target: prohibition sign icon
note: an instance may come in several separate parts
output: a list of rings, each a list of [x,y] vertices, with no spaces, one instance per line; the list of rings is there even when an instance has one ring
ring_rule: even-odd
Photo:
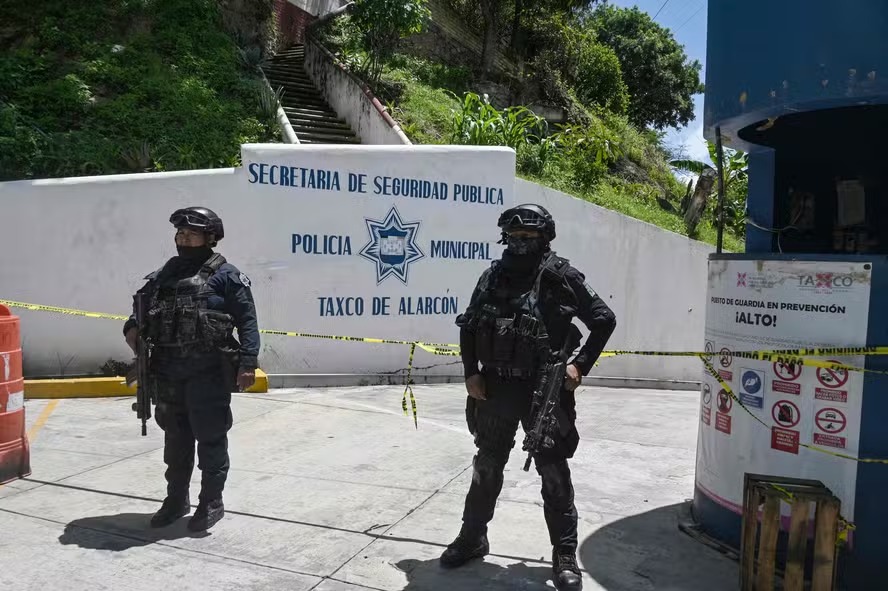
[[[847,420],[844,414],[839,410],[835,408],[824,408],[816,413],[815,420],[818,428],[824,432],[832,434],[841,432],[846,427]]]
[[[786,381],[794,381],[799,378],[802,372],[802,366],[800,363],[792,362],[786,363],[778,361],[773,363],[773,368],[776,375],[779,379]]]
[[[707,383],[703,384],[702,396],[703,402],[705,406],[709,406],[711,401],[711,386]]]
[[[800,420],[800,413],[798,407],[792,402],[788,400],[780,400],[772,406],[772,417],[774,421],[782,427],[789,428],[796,426]]]
[[[722,348],[720,352],[721,354],[720,359],[720,363],[722,367],[726,368],[731,365],[732,361],[731,351],[727,348]]]
[[[718,410],[723,413],[729,413],[733,405],[733,401],[729,394],[723,389],[718,393],[718,398],[717,402]]]
[[[705,356],[708,361],[711,361],[714,351],[714,346],[712,342],[713,341],[706,341],[705,346],[705,351],[707,354]]]
[[[843,386],[848,380],[849,375],[847,369],[831,368],[817,368],[816,373],[817,378],[823,386],[830,388],[837,388]],[[838,362],[830,359],[829,363],[838,363]]]

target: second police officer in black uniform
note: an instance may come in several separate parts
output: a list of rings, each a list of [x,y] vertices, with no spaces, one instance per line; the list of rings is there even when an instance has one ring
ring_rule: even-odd
[[[553,447],[534,455],[534,464],[541,477],[544,514],[552,547],[553,576],[557,589],[581,590],[582,582],[576,559],[578,517],[567,459],[572,457],[578,445],[574,390],[596,362],[617,325],[613,312],[585,281],[585,276],[549,248],[555,236],[555,223],[548,211],[536,204],[524,204],[505,211],[499,219],[503,243],[507,245],[502,257],[482,273],[465,313],[457,318],[467,391],[467,420],[478,450],[473,461],[473,475],[464,506],[462,530],[439,559],[444,567],[455,567],[490,552],[486,534],[503,484],[503,472],[513,447],[519,423],[529,430],[529,412],[540,360],[529,353],[536,345],[522,337],[521,327],[532,326],[535,318],[543,327],[553,351],[560,351],[575,315],[591,331],[584,345],[568,366],[558,414],[559,427]]]
[[[229,468],[228,433],[232,425],[231,392],[236,389],[245,390],[254,383],[260,342],[256,310],[248,277],[212,249],[224,236],[223,222],[210,208],[189,207],[173,212],[170,221],[176,229],[175,240],[178,254],[159,269],[146,276],[147,283],[139,290],[147,297],[144,335],[152,346],[149,370],[157,396],[155,420],[164,432],[164,461],[166,465],[167,497],[150,521],[153,527],[167,526],[190,512],[189,485],[194,466],[195,444],[202,477],[198,506],[188,524],[190,531],[201,531],[212,527],[224,514],[222,495]],[[123,327],[126,340],[135,352],[138,329],[134,313]],[[236,327],[239,341],[232,336]]]

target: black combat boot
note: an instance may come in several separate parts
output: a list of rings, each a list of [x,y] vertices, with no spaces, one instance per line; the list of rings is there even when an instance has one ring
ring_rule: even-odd
[[[582,580],[581,573],[576,561],[575,552],[568,550],[560,550],[556,548],[553,551],[553,577],[556,589],[560,591],[578,591],[582,589]]]
[[[482,557],[489,553],[489,545],[486,534],[478,535],[467,534],[465,531],[461,530],[459,535],[447,548],[442,554],[440,558],[440,565],[447,568],[452,568],[460,566],[472,559]]]
[[[210,501],[200,501],[196,510],[188,524],[188,529],[192,531],[203,531],[209,529],[219,521],[224,515],[224,506],[221,498]]]
[[[167,526],[173,523],[178,519],[187,515],[190,511],[190,499],[187,494],[184,498],[178,497],[166,497],[161,507],[152,517],[150,523],[152,528],[158,528]]]

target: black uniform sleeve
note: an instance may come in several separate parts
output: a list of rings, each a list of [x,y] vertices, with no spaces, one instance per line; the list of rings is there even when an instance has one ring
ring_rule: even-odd
[[[238,333],[238,337],[240,344],[240,366],[244,369],[258,369],[258,357],[260,349],[260,336],[256,309],[251,290],[251,284],[246,275],[235,270],[227,274],[225,285],[225,303],[226,311],[233,316]]]
[[[478,311],[476,307],[478,298],[483,285],[485,284],[491,271],[488,268],[480,277],[475,287],[465,312],[457,317],[456,323],[460,328],[460,347],[461,357],[464,368],[464,374],[465,380],[480,373],[479,367],[479,363],[476,352],[473,325],[473,320]]]
[[[572,362],[577,366],[583,376],[587,375],[598,359],[615,329],[616,325],[616,319],[614,313],[607,305],[585,281],[584,274],[572,267],[564,277],[575,293],[579,302],[577,316],[590,331],[588,338],[578,354]]]

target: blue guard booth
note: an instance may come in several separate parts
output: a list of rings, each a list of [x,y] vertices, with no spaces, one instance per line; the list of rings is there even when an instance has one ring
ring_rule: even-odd
[[[872,270],[866,335],[859,335],[868,347],[888,345],[888,89],[888,0],[709,0],[704,137],[715,143],[718,128],[724,146],[749,153],[749,188],[746,254],[713,254],[710,261],[807,261],[871,263]],[[857,590],[888,589],[888,464],[856,462],[852,543],[841,551],[838,570],[839,588]],[[861,458],[888,458],[888,376],[864,373],[857,454]],[[741,515],[696,485],[693,513],[703,531],[724,543],[739,549]],[[888,370],[888,356],[866,356],[867,369]],[[697,477],[707,470],[706,461],[698,458]],[[751,456],[738,449],[739,458]],[[734,424],[743,419],[735,415]]]

